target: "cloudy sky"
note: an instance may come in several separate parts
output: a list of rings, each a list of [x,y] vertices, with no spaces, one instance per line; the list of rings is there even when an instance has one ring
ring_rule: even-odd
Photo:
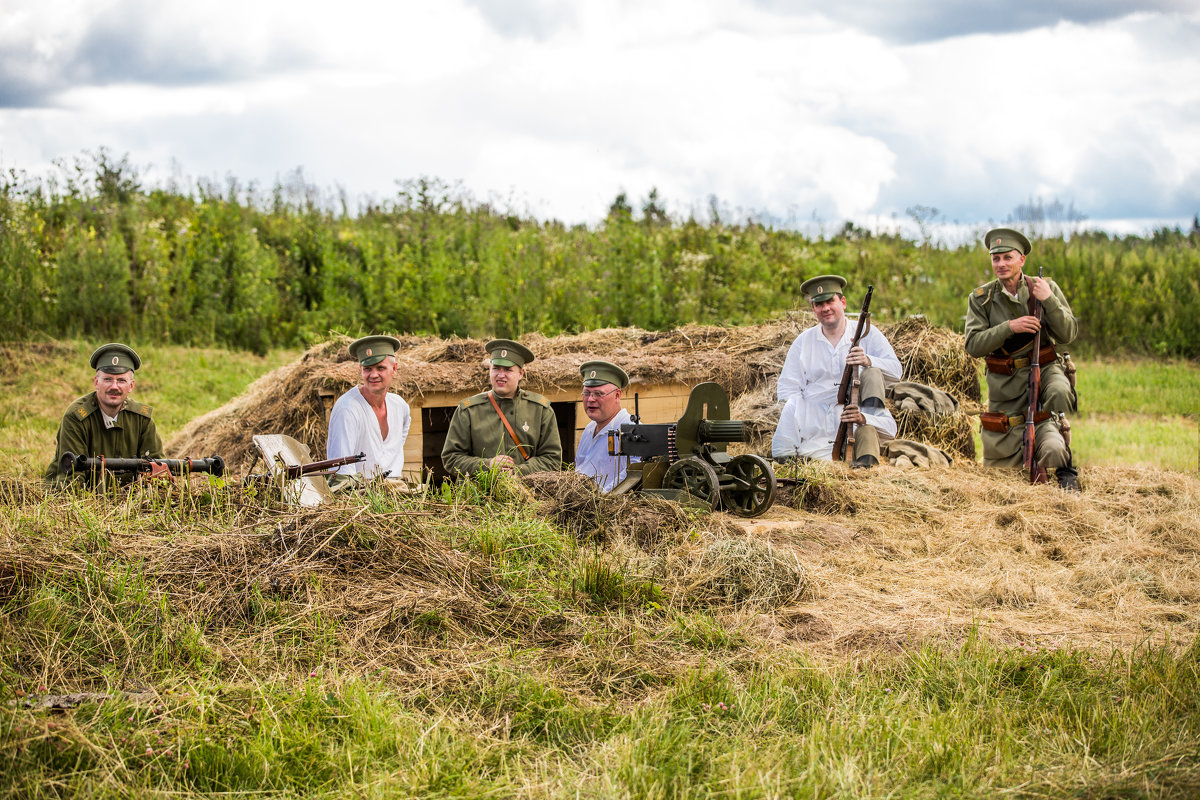
[[[52,163],[103,147],[143,169],[146,180],[235,178],[268,187],[301,167],[308,182],[359,198],[387,199],[405,179],[433,176],[517,211],[572,222],[596,222],[621,190],[636,204],[655,186],[673,214],[707,214],[710,196],[735,214],[754,214],[782,224],[835,226],[846,218],[879,230],[907,218],[910,207],[937,208],[939,221],[969,225],[1007,219],[1021,202],[1057,200],[1111,230],[1189,222],[1200,209],[1200,8],[1198,0],[1015,0],[1007,3],[784,0],[495,0],[396,1],[222,0],[0,0],[0,167],[44,175]]]

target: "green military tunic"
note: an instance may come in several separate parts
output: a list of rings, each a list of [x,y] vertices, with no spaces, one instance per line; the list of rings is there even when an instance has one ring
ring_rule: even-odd
[[[92,457],[121,458],[165,458],[162,443],[151,416],[151,407],[129,399],[117,415],[115,427],[106,429],[96,394],[93,392],[76,400],[67,408],[58,430],[55,456],[45,475],[46,481],[61,482],[70,479],[69,475],[60,474],[59,461],[66,452]],[[136,476],[128,475],[127,481]]]
[[[470,475],[489,468],[486,461],[500,454],[513,457],[518,474],[560,470],[562,466],[562,450],[556,418],[549,401],[541,395],[519,389],[515,398],[495,398],[530,458],[526,460],[516,447],[488,398],[488,392],[478,394],[459,403],[453,415],[442,452],[442,463],[451,474]]]
[[[1028,357],[1032,349],[1032,334],[1013,334],[1008,322],[1029,313],[1029,292],[1027,283],[1022,279],[1016,301],[1004,291],[1001,281],[997,279],[977,288],[969,297],[965,331],[967,352],[974,357],[993,355]],[[1009,375],[987,372],[989,411],[1005,413],[1010,416],[1024,415],[1027,410],[1030,367],[1026,366]],[[1043,302],[1042,346],[1068,344],[1077,337],[1078,324],[1059,286],[1050,280],[1051,296]],[[1075,395],[1063,370],[1061,355],[1056,361],[1041,366],[1041,402],[1043,410],[1061,414],[1075,409]],[[1023,426],[1017,425],[1005,433],[983,430],[981,434],[984,464],[988,466],[1019,466],[1022,460]],[[1069,464],[1070,455],[1055,420],[1051,418],[1038,424],[1035,431],[1036,455],[1039,463],[1046,467],[1055,468]]]

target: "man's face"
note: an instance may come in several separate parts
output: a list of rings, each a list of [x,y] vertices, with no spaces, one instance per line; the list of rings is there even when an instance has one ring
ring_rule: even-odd
[[[386,394],[391,385],[394,376],[397,370],[397,364],[394,357],[388,355],[382,362],[369,366],[361,366],[361,375],[364,392],[377,397]]]
[[[493,391],[498,397],[507,398],[514,397],[518,390],[520,381],[524,375],[524,369],[516,366],[501,366],[492,364],[489,369],[489,379]]]
[[[836,295],[821,302],[811,304],[812,309],[821,325],[828,328],[836,328],[844,318],[847,301],[843,295]]]
[[[131,371],[119,374],[114,374],[98,371],[94,379],[94,385],[99,403],[104,413],[111,417],[115,415],[124,405],[134,386],[134,373]]]
[[[1001,253],[991,254],[991,262],[994,274],[1001,282],[1011,282],[1017,279],[1021,274],[1026,257],[1017,250],[1011,250]]]
[[[582,395],[586,415],[592,420],[600,424],[606,423],[618,413],[621,407],[622,390],[614,385],[607,383],[599,386],[583,387]]]

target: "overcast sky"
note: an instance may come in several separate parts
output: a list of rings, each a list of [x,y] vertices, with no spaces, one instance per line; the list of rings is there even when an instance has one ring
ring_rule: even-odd
[[[1032,200],[1070,204],[1097,226],[1123,231],[1166,222],[1188,224],[1200,207],[1200,6],[1199,0],[1036,0],[992,4],[965,0],[822,2],[815,0],[638,0],[429,0],[422,2],[215,0],[0,0],[0,166],[42,174],[52,162],[104,147],[144,169],[146,179],[235,177],[267,188],[299,167],[310,182],[358,197],[389,198],[401,180],[430,175],[525,213],[572,222],[597,222],[620,190],[637,204],[656,186],[673,214],[706,214],[711,195],[734,213],[759,215],[783,224],[834,225],[845,219],[884,228],[918,205],[938,209],[940,220],[971,225],[1007,219],[1017,205]]]

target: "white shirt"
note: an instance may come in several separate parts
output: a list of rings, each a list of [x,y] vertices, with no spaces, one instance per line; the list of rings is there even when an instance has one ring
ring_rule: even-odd
[[[772,442],[772,456],[778,458],[797,456],[831,461],[833,446],[843,407],[837,403],[837,392],[846,364],[846,360],[854,335],[854,325],[847,319],[846,330],[836,347],[825,338],[820,325],[810,328],[799,335],[790,347],[778,380],[777,399],[785,403]],[[886,337],[872,326],[859,342],[871,361],[871,366],[879,368],[887,380],[900,380],[902,367]],[[886,408],[860,408],[867,422],[882,433],[894,436],[897,430],[896,423]]]
[[[630,423],[632,419],[628,411],[622,408],[605,427],[597,431],[597,423],[591,420],[584,430],[576,452],[575,463],[577,472],[593,478],[602,492],[609,492],[624,479],[629,462],[639,460],[626,456],[610,456],[608,452],[608,430],[619,430],[621,425]]]
[[[411,422],[409,406],[398,394],[388,393],[385,397],[387,411],[388,437],[384,440],[374,411],[361,392],[359,387],[355,387],[341,396],[335,403],[330,416],[326,457],[330,459],[366,453],[366,461],[341,466],[337,471],[343,474],[362,472],[372,476],[386,471],[393,478],[400,478],[404,463],[404,445]]]

